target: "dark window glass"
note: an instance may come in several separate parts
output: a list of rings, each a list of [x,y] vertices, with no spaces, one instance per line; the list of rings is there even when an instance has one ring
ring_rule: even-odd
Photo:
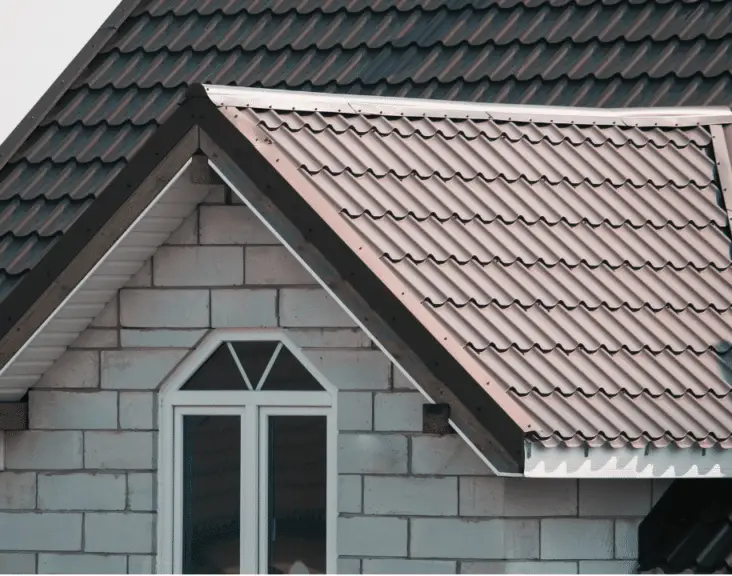
[[[243,368],[251,384],[252,388],[256,387],[270,360],[275,350],[279,343],[275,341],[261,341],[259,342],[232,342],[232,345]]]
[[[216,350],[200,367],[180,389],[185,391],[244,390],[248,389],[234,360],[226,344],[222,344]]]
[[[325,416],[269,416],[269,484],[268,488],[269,522],[268,546],[269,560],[269,573],[289,573],[298,561],[294,571],[302,573],[303,564],[310,573],[326,573],[326,439],[327,429]]]
[[[241,442],[239,416],[219,416],[185,415],[183,422],[184,456],[183,468],[183,574],[216,574],[239,573],[239,538]]]
[[[292,353],[289,349],[283,346],[280,351],[261,389],[269,391],[322,391],[323,389],[317,381]]]

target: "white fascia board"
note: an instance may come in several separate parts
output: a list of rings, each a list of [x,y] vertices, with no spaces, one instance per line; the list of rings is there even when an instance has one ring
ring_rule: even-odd
[[[625,478],[629,479],[676,478],[721,478],[732,477],[732,450],[713,448],[704,449],[698,447],[680,448],[675,446],[638,448],[626,447],[622,448],[602,447],[545,447],[538,444],[527,444],[525,450],[525,476],[536,478]]]

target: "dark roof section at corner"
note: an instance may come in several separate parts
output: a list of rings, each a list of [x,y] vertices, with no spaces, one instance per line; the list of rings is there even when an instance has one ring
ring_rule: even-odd
[[[639,526],[638,533],[639,566],[640,572],[677,574],[686,573],[699,574],[732,573],[732,478],[702,480],[676,479]]]
[[[0,296],[1,301],[124,166],[181,99],[188,84],[197,82],[305,90],[477,101],[586,106],[729,105],[732,101],[732,3],[721,0],[476,0],[126,0],[0,150]]]

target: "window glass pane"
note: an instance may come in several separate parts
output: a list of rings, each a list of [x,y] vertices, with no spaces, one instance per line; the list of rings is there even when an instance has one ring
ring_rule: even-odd
[[[326,573],[326,434],[327,428],[325,416],[269,416],[269,484],[268,488],[269,522],[269,573],[304,572],[304,566],[311,573]]]
[[[216,350],[201,366],[181,388],[181,390],[190,391],[223,390],[244,390],[248,389],[234,360],[226,344],[222,344]]]
[[[252,387],[256,387],[270,360],[279,342],[275,341],[265,341],[253,342],[246,341],[242,342],[232,342],[232,345],[242,366],[250,381]]]
[[[184,457],[183,466],[183,572],[187,574],[218,574],[239,573],[239,537],[241,442],[239,416],[219,416],[185,415],[183,422]]]
[[[262,390],[273,391],[322,391],[323,389],[317,381],[292,353],[290,350],[283,346],[278,355],[271,370],[265,380]]]

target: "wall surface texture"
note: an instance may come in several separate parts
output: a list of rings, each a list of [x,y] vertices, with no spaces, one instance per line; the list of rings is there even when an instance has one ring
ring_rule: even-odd
[[[628,572],[634,568],[637,526],[666,485],[660,482],[503,479],[490,476],[486,467],[456,435],[440,437],[420,433],[423,398],[244,206],[228,203],[223,192],[200,206],[30,393],[30,431],[6,434],[6,471],[0,472],[0,572],[114,572],[147,573],[154,572],[157,438],[156,389],[167,374],[211,327],[282,327],[339,389],[339,571],[345,573]]]

